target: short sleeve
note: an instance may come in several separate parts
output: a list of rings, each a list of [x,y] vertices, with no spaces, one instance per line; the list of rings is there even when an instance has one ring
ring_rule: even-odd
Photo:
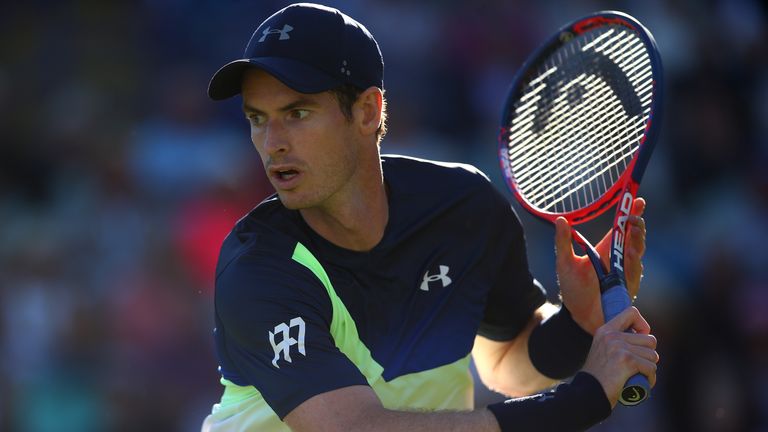
[[[267,253],[252,253],[236,258],[218,277],[216,283],[216,328],[215,339],[223,376],[240,385],[251,385],[258,389],[267,403],[281,419],[303,402],[315,395],[351,385],[367,385],[366,379],[351,361],[336,347],[330,329],[333,312],[328,294],[319,280],[305,267],[289,258]]]
[[[490,290],[487,296],[484,316],[477,333],[487,338],[499,341],[512,339],[520,333],[530,319],[535,310],[545,302],[546,296],[543,288],[530,273],[523,229],[518,216],[507,200],[499,192],[494,189],[493,199],[494,203],[491,217],[493,225],[498,228],[496,240],[492,245],[500,258]]]

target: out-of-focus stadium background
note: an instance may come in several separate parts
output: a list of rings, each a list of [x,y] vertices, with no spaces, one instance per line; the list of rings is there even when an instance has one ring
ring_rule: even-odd
[[[287,1],[230,0],[58,1],[7,1],[0,9],[0,431],[195,431],[220,394],[212,345],[212,275],[219,244],[236,219],[270,192],[236,100],[213,104],[205,95],[208,79],[220,65],[239,56],[256,25]],[[661,141],[640,192],[648,198],[646,275],[638,304],[659,336],[659,382],[650,401],[633,409],[619,408],[597,431],[768,431],[768,269],[768,34],[765,3],[754,0],[574,1],[421,1],[347,0],[327,2],[365,23],[379,41],[385,58],[391,129],[383,144],[383,151],[477,164],[503,189],[495,158],[495,134],[503,96],[515,70],[534,47],[563,23],[598,9],[619,9],[635,15],[654,32],[665,63],[667,102]],[[554,286],[552,229],[520,213],[527,230],[530,259],[537,277],[551,290]],[[499,398],[479,388],[478,405]]]

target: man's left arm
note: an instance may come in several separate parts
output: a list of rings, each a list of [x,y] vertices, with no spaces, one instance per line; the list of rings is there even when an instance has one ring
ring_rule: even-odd
[[[498,341],[479,335],[475,337],[472,355],[479,376],[484,384],[490,389],[510,397],[517,397],[532,394],[555,385],[559,381],[544,375],[536,369],[530,358],[528,344],[532,332],[544,319],[548,318],[559,309],[548,302],[536,309],[523,329],[515,338],[507,341]]]
[[[494,340],[478,334],[473,349],[473,356],[479,375],[486,386],[509,396],[520,396],[530,394],[552,386],[562,379],[577,371],[582,365],[590,346],[591,336],[604,322],[600,301],[600,290],[594,271],[587,257],[575,255],[571,242],[571,228],[563,221],[558,221],[556,228],[557,273],[565,309],[546,303],[535,310],[519,333],[509,340]],[[629,252],[626,257],[627,263],[627,284],[632,296],[637,295],[642,269],[641,259],[645,249],[645,223],[641,216],[645,208],[645,201],[640,197],[633,205],[628,238]],[[602,258],[607,261],[611,231],[596,246]]]

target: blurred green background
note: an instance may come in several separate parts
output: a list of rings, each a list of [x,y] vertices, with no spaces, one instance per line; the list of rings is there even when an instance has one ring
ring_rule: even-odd
[[[212,343],[212,279],[218,247],[234,222],[270,192],[236,99],[216,104],[206,98],[207,81],[220,65],[240,56],[250,35],[264,18],[289,2],[232,0],[60,1],[29,0],[4,3],[0,8],[0,431],[195,431],[220,394]],[[496,162],[495,138],[502,102],[514,72],[531,50],[563,23],[599,9],[618,9],[636,16],[655,34],[665,65],[667,98],[661,140],[640,191],[647,199],[648,246],[643,285],[638,304],[659,337],[659,380],[651,401],[632,409],[620,408],[595,431],[768,431],[768,304],[768,37],[765,2],[755,0],[591,1],[407,1],[327,1],[365,24],[377,38],[383,51],[390,120],[382,151],[477,164],[505,191]],[[526,228],[531,267],[555,298],[552,229],[518,210]],[[500,399],[478,385],[477,405]],[[605,224],[587,237],[598,239]]]

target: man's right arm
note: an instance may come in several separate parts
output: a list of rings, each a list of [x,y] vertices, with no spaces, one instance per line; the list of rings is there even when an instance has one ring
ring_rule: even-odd
[[[373,390],[366,386],[351,386],[316,395],[300,404],[282,420],[295,432],[337,431],[402,431],[526,431],[543,430],[576,431],[584,430],[607,418],[616,403],[623,384],[628,378],[638,372],[646,374],[653,386],[658,358],[655,348],[655,338],[648,334],[649,326],[635,308],[629,308],[597,331],[583,370],[568,384],[562,384],[553,392],[508,401],[472,411],[460,412],[439,411],[433,412],[395,411],[384,408]],[[632,328],[638,333],[625,333],[620,328]]]
[[[497,421],[491,412],[486,409],[462,412],[439,411],[435,412],[421,412],[395,411],[384,408],[373,390],[366,386],[351,386],[317,395],[302,403],[284,418],[284,422],[295,432],[356,431],[443,431],[448,432],[457,431],[500,432]]]

